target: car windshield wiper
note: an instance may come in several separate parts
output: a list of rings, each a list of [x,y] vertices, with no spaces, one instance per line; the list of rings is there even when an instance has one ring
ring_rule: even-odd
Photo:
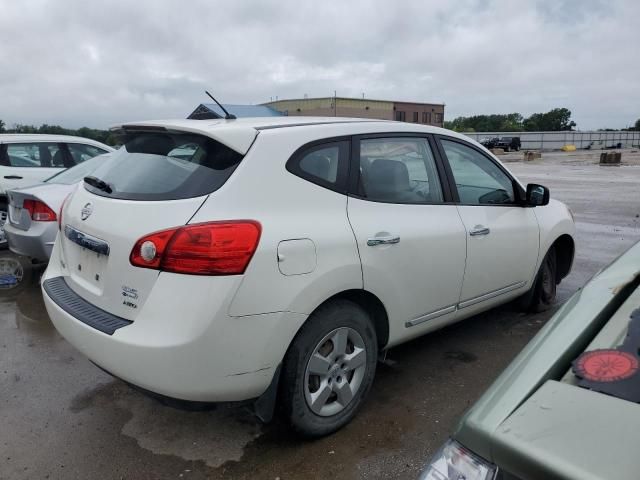
[[[84,177],[84,182],[92,186],[109,194],[113,192],[112,188],[109,184],[98,178],[93,176]]]

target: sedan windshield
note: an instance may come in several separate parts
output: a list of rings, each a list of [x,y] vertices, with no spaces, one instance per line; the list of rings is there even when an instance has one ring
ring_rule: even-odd
[[[84,177],[90,175],[99,166],[109,160],[111,154],[104,154],[89,159],[73,167],[58,173],[43,181],[50,183],[70,185],[77,183],[83,180]]]

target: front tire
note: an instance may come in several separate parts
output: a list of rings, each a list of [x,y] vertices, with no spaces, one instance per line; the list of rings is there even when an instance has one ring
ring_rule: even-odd
[[[552,306],[555,301],[557,292],[557,259],[555,247],[551,247],[544,259],[537,274],[533,289],[526,297],[526,301],[524,306],[527,311],[536,312],[542,312],[547,310]]]
[[[295,430],[306,437],[319,437],[333,433],[348,423],[356,415],[372,385],[375,374],[378,350],[376,333],[368,314],[358,305],[350,301],[341,299],[332,301],[318,308],[311,316],[294,339],[285,357],[281,382],[282,403],[285,415]]]

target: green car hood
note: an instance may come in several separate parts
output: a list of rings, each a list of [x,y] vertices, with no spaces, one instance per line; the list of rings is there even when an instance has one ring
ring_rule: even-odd
[[[640,437],[640,405],[578,387],[577,380],[570,371],[571,362],[585,350],[616,347],[625,335],[631,309],[640,307],[640,243],[635,245],[594,278],[565,303],[462,419],[453,437],[466,447],[509,472],[522,478],[640,478],[640,461],[637,457],[637,442]]]

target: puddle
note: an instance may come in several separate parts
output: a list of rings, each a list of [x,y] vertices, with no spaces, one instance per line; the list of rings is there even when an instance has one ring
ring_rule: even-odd
[[[88,409],[107,409],[114,406],[130,413],[130,417],[122,427],[121,433],[135,440],[140,447],[155,454],[172,455],[190,461],[204,461],[207,466],[215,468],[228,462],[239,461],[243,455],[245,447],[262,434],[262,425],[246,407],[231,404],[214,406],[212,411],[186,411],[166,406],[156,400],[141,393],[116,379],[108,383],[100,384],[77,395],[71,402],[69,410],[74,413],[80,413]]]
[[[183,411],[164,406],[158,402],[135,392],[126,402],[126,407],[132,414],[132,418],[122,427],[122,433],[135,439],[140,446],[156,454],[171,454],[186,460],[201,460],[211,467],[218,467],[229,461],[239,461],[244,453],[244,448],[261,434],[262,426],[249,412],[237,407],[220,407],[214,411],[204,412],[195,412]],[[122,400],[117,403],[124,407]]]

